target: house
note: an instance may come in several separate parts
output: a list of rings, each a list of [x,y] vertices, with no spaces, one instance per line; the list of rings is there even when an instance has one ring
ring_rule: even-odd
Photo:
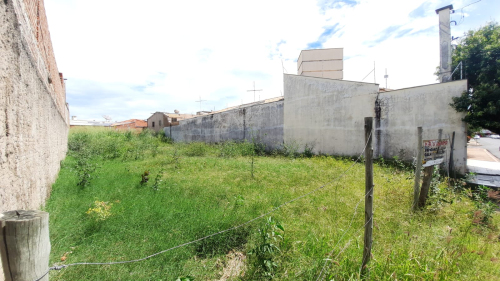
[[[113,123],[111,126],[117,130],[134,130],[139,132],[143,130],[148,127],[147,125],[147,121],[138,119],[129,119],[131,120],[127,120],[119,122]]]
[[[197,116],[190,114],[180,114],[178,110],[174,110],[174,113],[162,112],[156,112],[151,115],[147,120],[147,128],[153,130],[157,132],[165,127],[171,126],[175,126],[179,125],[180,120],[188,119]]]

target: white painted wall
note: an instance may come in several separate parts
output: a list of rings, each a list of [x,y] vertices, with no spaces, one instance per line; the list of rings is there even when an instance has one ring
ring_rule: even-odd
[[[293,75],[286,74],[284,78],[284,94],[285,98],[284,119],[284,139],[285,143],[297,142],[303,148],[306,144],[314,147],[313,152],[318,153],[350,156],[361,153],[364,146],[364,117],[374,117],[374,103],[378,90],[378,84],[337,80]]]
[[[459,96],[466,88],[466,80],[410,88],[378,94],[378,84],[355,82],[291,75],[287,74],[284,78],[285,99],[284,118],[284,143],[296,142],[303,147],[307,144],[314,147],[314,152],[337,155],[352,156],[360,155],[364,147],[364,117],[375,117],[374,157],[381,155],[387,158],[397,156],[401,159],[411,161],[416,154],[417,126],[423,126],[423,139],[438,139],[438,129],[443,129],[443,138],[456,132],[454,156],[455,168],[464,174],[466,166],[466,124],[461,121],[463,114],[456,112],[450,105],[452,96]],[[380,114],[376,114],[376,101],[380,104]]]
[[[380,120],[378,124],[376,119],[374,126],[376,133],[374,147],[374,155],[381,155],[385,157],[397,156],[409,160],[416,155],[417,127],[423,126],[423,140],[438,139],[438,130],[443,129],[443,138],[450,137],[455,131],[454,165],[461,173],[465,173],[467,155],[466,150],[467,141],[466,132],[466,124],[461,120],[465,114],[456,112],[450,105],[453,96],[458,96],[467,89],[467,80],[449,82],[416,87],[381,93],[379,97],[380,107]]]
[[[331,48],[329,49],[322,49],[302,50],[297,61],[297,74],[306,76],[335,79],[343,79],[343,48]]]

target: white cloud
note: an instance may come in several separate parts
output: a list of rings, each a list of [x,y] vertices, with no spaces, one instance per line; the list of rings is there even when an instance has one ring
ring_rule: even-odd
[[[389,74],[389,87],[398,88],[434,83],[433,71],[439,63],[438,50],[437,16],[433,10],[449,4],[441,1],[360,0],[356,6],[349,5],[352,1],[320,1],[322,7],[315,1],[302,0],[298,1],[192,1],[44,0],[59,70],[67,76],[67,94],[71,114],[84,118],[96,118],[105,114],[119,120],[134,118],[146,119],[153,111],[167,111],[196,112],[200,107],[196,100],[203,98],[202,110],[216,109],[253,101],[253,93],[249,92],[255,80],[261,99],[282,95],[282,64],[288,73],[296,73],[296,60],[301,50],[317,40],[326,28],[337,25],[338,31],[323,42],[323,48],[344,47],[344,79],[360,81],[376,64],[376,81],[385,86],[383,78],[385,67]],[[499,15],[500,5],[494,0],[484,0],[464,9],[464,18],[458,27],[452,27],[455,37],[467,30],[474,28]],[[458,0],[453,4],[457,8],[465,6],[468,2]],[[451,18],[461,19],[461,11]],[[364,81],[373,82],[373,76]],[[393,32],[386,32],[391,26]]]

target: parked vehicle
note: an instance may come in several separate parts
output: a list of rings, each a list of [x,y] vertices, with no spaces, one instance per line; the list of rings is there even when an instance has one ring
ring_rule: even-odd
[[[493,134],[489,136],[491,137],[489,138],[496,139],[500,139],[500,135],[494,134]]]

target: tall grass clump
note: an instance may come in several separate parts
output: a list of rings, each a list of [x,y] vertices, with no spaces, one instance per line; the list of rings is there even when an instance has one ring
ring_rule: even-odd
[[[363,276],[360,271],[363,248],[364,207],[364,163],[348,158],[310,155],[305,152],[297,154],[259,154],[254,142],[228,142],[216,144],[190,143],[175,143],[156,133],[121,132],[105,129],[90,131],[71,129],[68,146],[69,151],[45,208],[50,214],[51,266],[83,262],[102,262],[135,260],[168,249],[173,249],[141,262],[106,266],[72,266],[50,273],[50,280],[318,280],[342,280],[497,280],[500,267],[500,219],[495,207],[500,195],[483,187],[472,187],[460,180],[453,180],[435,172],[427,205],[416,213],[411,211],[414,172],[396,159],[379,159],[374,166],[374,220],[372,258],[368,266],[369,276]],[[81,188],[77,165],[83,160],[97,168],[88,172],[93,177]],[[252,158],[256,166],[251,174]]]

